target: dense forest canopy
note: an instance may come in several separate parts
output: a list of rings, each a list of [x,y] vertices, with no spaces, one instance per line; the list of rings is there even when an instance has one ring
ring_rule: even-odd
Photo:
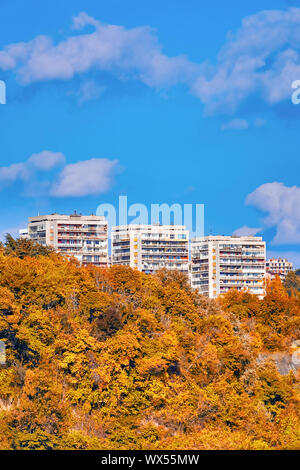
[[[42,250],[37,245],[8,238],[0,250],[0,338],[6,346],[6,361],[0,367],[0,449],[300,449],[300,398],[297,342],[300,338],[300,292],[294,278],[284,287],[278,278],[267,286],[267,294],[262,301],[250,294],[232,291],[215,302],[203,297],[191,289],[184,275],[163,270],[154,275],[147,275],[126,267],[99,268],[81,267],[74,261],[65,259],[51,250]]]

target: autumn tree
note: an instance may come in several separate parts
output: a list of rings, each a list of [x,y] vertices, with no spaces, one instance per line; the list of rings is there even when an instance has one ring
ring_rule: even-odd
[[[298,294],[289,295],[279,280],[269,284],[264,300],[245,292],[231,291],[216,301],[205,298],[191,288],[186,277],[180,273],[164,270],[148,275],[124,266],[102,269],[91,266],[84,267],[53,252],[41,253],[34,244],[29,246],[10,239],[7,248],[0,249],[0,340],[5,343],[6,359],[0,366],[0,449],[275,449],[300,447],[299,374],[295,367],[282,372],[277,357],[291,357],[291,343],[300,337],[300,303]]]
[[[3,246],[5,255],[14,255],[20,258],[27,256],[33,257],[41,255],[46,256],[53,252],[52,248],[48,246],[44,246],[32,240],[24,238],[20,238],[14,239],[8,232],[5,237],[5,242]]]

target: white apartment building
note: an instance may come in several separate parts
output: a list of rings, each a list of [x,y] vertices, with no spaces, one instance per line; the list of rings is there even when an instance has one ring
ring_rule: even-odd
[[[106,219],[102,216],[97,216],[93,215],[85,216],[74,213],[70,215],[65,215],[55,214],[30,217],[28,219],[27,237],[43,245],[47,245],[52,247],[59,252],[77,258],[82,265],[91,264],[102,267],[106,267],[108,263],[108,225]]]
[[[172,270],[178,270],[182,272],[188,273],[189,265],[189,233],[185,226],[152,224],[154,225],[130,225],[113,227],[111,235],[112,241],[112,246],[111,261],[112,265],[126,265],[146,273],[152,273],[162,268],[166,268]]]
[[[27,228],[25,229],[20,229],[19,232],[19,238],[22,239],[27,239],[28,237],[28,232]]]
[[[241,237],[233,236],[208,236],[206,237],[196,238],[191,240],[191,268],[190,272],[191,284],[193,288],[197,288],[202,294],[211,298],[215,298],[227,292],[231,289],[246,290],[263,298],[265,291],[266,263],[266,246],[261,237],[245,236]]]
[[[278,275],[283,282],[289,272],[294,270],[293,264],[286,259],[284,258],[272,258],[267,260],[266,265],[266,269],[268,278],[272,280]]]

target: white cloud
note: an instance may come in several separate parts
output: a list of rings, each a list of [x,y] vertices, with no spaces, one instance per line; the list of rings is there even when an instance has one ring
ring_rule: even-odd
[[[31,157],[23,163],[13,164],[6,167],[0,167],[0,181],[9,184],[19,180],[26,183],[26,194],[33,197],[41,193],[48,193],[53,196],[58,197],[81,196],[100,194],[108,191],[113,183],[114,174],[117,167],[117,160],[111,160],[104,158],[95,158],[71,164],[66,164],[65,156],[60,152],[53,152],[46,150],[32,155]],[[55,167],[60,172],[46,174]],[[46,175],[46,179],[41,180],[41,171]]]
[[[46,171],[56,166],[63,165],[65,162],[65,156],[60,152],[53,152],[45,150],[41,152],[40,153],[34,154],[29,158],[28,162],[37,168],[43,171]]]
[[[75,16],[73,19],[72,28],[75,30],[79,30],[83,28],[88,25],[91,25],[96,27],[97,28],[102,24],[86,13],[84,12],[80,12],[79,15]]]
[[[300,8],[290,8],[286,10],[266,10],[243,19],[242,24],[236,34],[230,33],[225,44],[219,52],[216,65],[207,65],[206,72],[198,77],[193,86],[193,91],[207,106],[210,111],[220,110],[225,111],[234,111],[240,103],[254,93],[259,93],[267,103],[272,104],[288,98],[291,94],[291,82],[300,76]]]
[[[58,197],[82,196],[93,195],[103,193],[110,189],[113,181],[114,172],[118,163],[117,160],[112,161],[104,158],[93,158],[93,159],[82,161],[72,164],[66,165],[59,177],[59,181],[53,185],[51,192],[52,195]]]
[[[291,83],[300,77],[300,8],[288,8],[284,10],[268,10],[259,12],[243,19],[241,25],[235,33],[230,32],[217,56],[215,65],[207,61],[201,64],[191,62],[185,55],[169,56],[164,53],[154,30],[147,26],[128,29],[122,26],[105,24],[83,12],[74,18],[72,26],[76,33],[57,43],[47,36],[37,36],[30,41],[7,45],[0,52],[0,70],[14,70],[19,80],[25,84],[55,79],[70,80],[76,75],[98,70],[109,72],[121,80],[132,79],[138,80],[151,87],[166,87],[182,83],[205,104],[208,111],[234,112],[241,103],[254,93],[258,94],[270,105],[289,98],[291,94]],[[93,32],[81,31],[88,25],[93,27]]]
[[[261,232],[262,229],[260,228],[256,228],[245,226],[243,226],[239,228],[233,233],[233,235],[240,236],[254,236],[260,232]]]
[[[82,104],[88,101],[95,100],[99,98],[105,91],[106,87],[99,85],[93,80],[85,80],[80,86],[79,90],[77,94],[79,103]]]
[[[267,215],[263,220],[264,228],[276,228],[276,235],[272,241],[272,245],[300,244],[300,187],[295,186],[291,187],[287,187],[282,183],[275,182],[263,184],[247,196],[246,203],[255,207],[259,210]]]
[[[15,181],[19,179],[22,180],[26,180],[29,176],[29,172],[27,167],[26,164],[20,163],[16,164],[12,164],[6,167],[0,167],[0,181],[5,182],[11,182]]]
[[[188,61],[185,56],[169,57],[163,54],[153,30],[148,27],[138,27],[126,30],[123,26],[104,24],[92,18],[85,13],[81,14],[73,19],[73,28],[79,30],[88,25],[93,25],[95,31],[87,34],[77,34],[66,39],[55,45],[50,37],[39,36],[30,41],[6,46],[0,53],[0,69],[15,69],[20,80],[24,83],[55,79],[70,80],[76,75],[93,69],[108,71],[113,73],[122,79],[130,77],[141,81],[149,86],[158,87],[181,82],[186,83],[195,73],[198,66]]]
[[[59,152],[53,152],[45,150],[37,154],[33,154],[28,160],[23,163],[12,164],[8,166],[4,167],[0,167],[0,181],[7,182],[11,182],[19,180],[25,181],[30,179],[34,175],[37,170],[46,171],[56,166],[64,164],[65,158],[63,154]]]
[[[221,127],[222,130],[247,130],[249,127],[249,122],[243,119],[234,119],[224,124]]]

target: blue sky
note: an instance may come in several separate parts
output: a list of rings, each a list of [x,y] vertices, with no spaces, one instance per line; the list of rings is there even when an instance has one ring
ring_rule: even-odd
[[[291,103],[292,81],[300,79],[300,1],[259,0],[200,2],[196,0],[137,1],[127,0],[52,2],[5,0],[0,2],[1,18],[0,41],[0,77],[7,85],[7,104],[0,106],[0,151],[1,215],[0,232],[14,232],[26,223],[27,217],[39,213],[78,211],[84,213],[94,212],[100,203],[117,204],[119,195],[128,195],[128,203],[205,203],[205,230],[207,234],[257,233],[267,240],[270,255],[288,255],[300,268],[300,210],[299,145],[300,107]]]

